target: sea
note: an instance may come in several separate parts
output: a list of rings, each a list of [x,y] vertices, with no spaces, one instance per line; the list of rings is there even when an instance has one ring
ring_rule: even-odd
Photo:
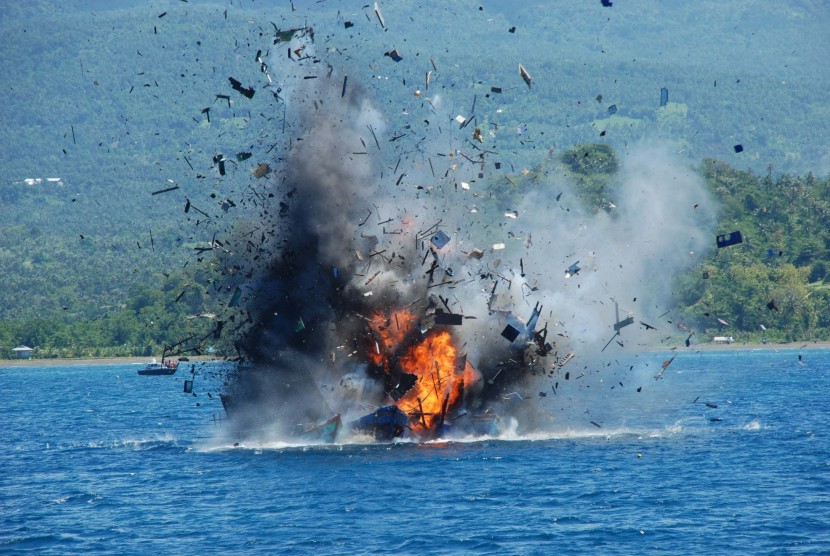
[[[804,349],[715,351],[647,354],[659,372],[661,361],[677,355],[657,381],[653,375],[604,382],[604,395],[585,397],[583,413],[578,388],[567,395],[565,383],[543,399],[552,412],[551,429],[524,435],[511,430],[492,437],[447,439],[437,442],[357,443],[316,446],[235,442],[223,435],[222,406],[210,384],[195,384],[192,394],[183,393],[184,371],[170,377],[139,376],[133,364],[0,367],[2,439],[0,454],[0,554],[748,554],[830,554],[830,350]],[[557,395],[575,416],[557,426]]]

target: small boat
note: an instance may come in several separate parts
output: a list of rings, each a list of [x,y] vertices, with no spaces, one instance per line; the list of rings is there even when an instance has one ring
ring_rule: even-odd
[[[387,442],[402,436],[409,427],[409,416],[394,405],[388,405],[380,408],[374,412],[350,423],[350,427],[354,432],[371,435],[378,441]]]
[[[172,361],[158,363],[154,360],[150,363],[149,363],[142,369],[138,370],[138,375],[171,375],[175,373],[179,363]]]
[[[341,425],[341,419],[339,414],[323,422],[297,432],[296,437],[305,443],[311,443],[316,444],[321,443],[330,444],[335,442],[336,437]]]

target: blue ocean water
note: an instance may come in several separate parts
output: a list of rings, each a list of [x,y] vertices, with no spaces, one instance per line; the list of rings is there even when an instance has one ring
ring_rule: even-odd
[[[571,419],[567,426],[536,436],[423,444],[237,447],[217,440],[213,417],[222,405],[202,387],[195,398],[182,392],[182,377],[140,377],[132,365],[0,368],[3,440],[0,455],[0,553],[70,554],[75,553],[162,554],[224,553],[317,554],[644,554],[751,554],[830,553],[830,351],[802,350],[680,353],[659,381],[650,380],[639,393],[633,383],[590,399],[584,426]],[[574,391],[568,403],[579,404],[579,392]]]

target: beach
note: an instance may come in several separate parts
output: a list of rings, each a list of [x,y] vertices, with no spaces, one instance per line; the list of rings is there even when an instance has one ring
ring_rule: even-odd
[[[724,343],[714,343],[710,342],[692,345],[688,347],[682,346],[659,345],[644,347],[642,351],[667,351],[690,352],[709,351],[764,350],[774,351],[785,350],[812,349],[830,349],[830,341],[801,341],[803,342],[780,343],[744,343],[740,342]],[[145,364],[151,362],[154,357],[141,357],[131,356],[129,357],[90,358],[60,358],[38,359],[0,359],[0,367],[34,367],[49,366],[90,365]],[[189,357],[190,361],[220,361],[224,359],[215,357],[201,356],[197,357]],[[159,361],[160,357],[154,358]]]
[[[159,362],[161,357],[139,357],[132,356],[128,357],[90,358],[60,358],[38,359],[10,359],[0,360],[0,367],[28,367],[61,366],[80,365],[84,366],[95,365],[129,365],[133,364],[137,365],[150,363],[154,359]],[[190,362],[218,361],[223,359],[212,357],[203,357],[189,357]]]

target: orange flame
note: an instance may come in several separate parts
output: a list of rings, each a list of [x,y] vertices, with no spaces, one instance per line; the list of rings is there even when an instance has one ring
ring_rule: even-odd
[[[423,435],[436,430],[442,425],[447,412],[454,410],[462,403],[465,390],[473,386],[480,378],[478,372],[465,360],[461,367],[458,351],[449,332],[441,330],[431,330],[422,341],[407,348],[398,362],[401,371],[416,376],[415,385],[395,404],[412,417],[412,427],[416,433]],[[401,310],[393,312],[389,319],[377,314],[370,324],[375,336],[377,344],[369,359],[390,373],[389,357],[413,329],[416,318],[414,314]]]
[[[387,316],[380,312],[375,314],[369,324],[375,338],[375,344],[369,354],[370,360],[376,365],[381,366],[388,374],[389,370],[389,357],[403,340],[413,329],[416,318],[415,314],[409,313],[404,310],[398,310]]]

